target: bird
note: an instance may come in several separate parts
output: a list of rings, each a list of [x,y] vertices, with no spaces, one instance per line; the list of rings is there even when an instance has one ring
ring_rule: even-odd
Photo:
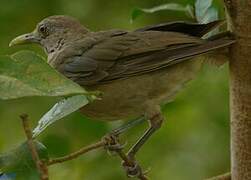
[[[148,26],[131,31],[115,29],[100,31],[91,31],[74,18],[69,16],[61,15],[55,15],[46,18],[39,22],[33,32],[21,35],[12,40],[9,45],[12,46],[20,44],[35,43],[43,47],[47,55],[47,63],[68,78],[90,91],[99,91],[103,92],[102,99],[93,102],[80,109],[81,112],[92,119],[108,121],[135,119],[143,117],[149,121],[149,126],[142,136],[131,148],[127,154],[130,159],[134,159],[138,151],[145,143],[161,126],[165,118],[161,112],[161,105],[168,103],[174,99],[176,94],[182,89],[186,83],[195,78],[208,56],[217,50],[221,51],[235,42],[233,38],[226,34],[218,35],[208,38],[202,38],[207,34],[222,24],[221,20],[214,21],[206,24],[191,23],[183,22],[171,22]]]

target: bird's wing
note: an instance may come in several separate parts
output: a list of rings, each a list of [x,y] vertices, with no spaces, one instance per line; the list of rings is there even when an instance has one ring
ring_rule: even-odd
[[[192,36],[201,37],[205,35],[217,27],[218,27],[224,24],[226,22],[223,20],[219,20],[211,22],[210,22],[206,24],[202,24],[186,22],[179,21],[173,22],[164,23],[155,25],[146,26],[146,27],[135,30],[136,31],[167,31],[178,32],[190,35]]]
[[[85,49],[81,55],[68,56],[67,62],[63,64],[63,70],[65,75],[81,85],[94,85],[102,83],[106,83],[116,79],[128,78],[128,77],[154,71],[158,69],[176,64],[186,59],[210,50],[222,44],[221,42],[216,46],[198,38],[179,33],[171,32],[148,31],[144,32],[133,32],[125,33],[127,32],[120,33],[106,32],[102,34],[98,33],[91,36],[97,40],[87,49],[83,40],[82,44]]]
[[[67,53],[63,52],[63,57],[59,57],[60,61],[65,63],[61,63],[59,67],[57,67],[59,71],[69,78],[82,85],[91,85],[96,84],[101,81],[106,77],[109,76],[108,70],[114,66],[121,55],[128,50],[128,49],[137,39],[133,37],[127,38],[122,41],[114,40],[116,41],[110,41],[114,38],[128,33],[124,31],[115,30],[111,31],[93,33],[89,36],[92,38],[84,38],[81,40],[69,46],[74,46],[75,50],[73,51],[68,51]],[[66,51],[70,48],[65,47]]]

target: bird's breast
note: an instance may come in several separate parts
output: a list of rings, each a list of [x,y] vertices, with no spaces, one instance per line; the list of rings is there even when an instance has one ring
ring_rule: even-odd
[[[89,90],[98,90],[103,92],[102,100],[98,100],[82,108],[81,112],[91,118],[95,119],[108,121],[115,120],[127,119],[137,117],[145,114],[146,107],[148,103],[159,105],[160,104],[169,102],[174,96],[183,86],[187,82],[193,78],[200,68],[201,64],[201,60],[198,58],[197,60],[193,60],[184,62],[164,69],[142,75],[134,76],[127,79],[112,81],[110,83],[99,85],[94,87],[90,87]]]

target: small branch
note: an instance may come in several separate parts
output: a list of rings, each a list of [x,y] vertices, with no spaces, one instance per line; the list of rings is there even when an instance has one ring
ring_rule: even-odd
[[[107,144],[106,134],[101,140],[97,142],[86,147],[84,147],[77,151],[65,156],[53,159],[50,159],[47,164],[48,166],[51,165],[55,164],[60,163],[74,159],[80,156],[81,155],[93,150],[97,149],[101,147],[105,147]],[[123,133],[132,127],[145,121],[145,118],[143,117],[141,118],[139,118],[131,122],[129,122],[125,127],[124,125],[121,127],[117,129],[110,133],[117,136]],[[127,162],[126,160],[122,158],[125,162]]]
[[[51,159],[48,161],[47,165],[51,165],[55,164],[60,163],[74,159],[80,156],[81,155],[86,153],[95,149],[97,149],[101,147],[104,147],[105,143],[105,142],[101,140],[101,141],[98,142],[82,148],[79,150],[70,154],[59,158]]]
[[[137,176],[138,179],[143,180],[148,180],[141,168],[136,162],[135,160],[131,160],[123,151],[123,147],[119,144],[114,144],[113,140],[117,141],[115,137],[115,139],[111,138],[114,136],[118,136],[123,133],[130,128],[144,121],[144,119],[142,118],[128,124],[127,125],[117,129],[111,133],[110,132],[110,136],[105,135],[101,140],[88,146],[86,146],[77,151],[62,157],[51,159],[48,162],[44,163],[39,160],[39,157],[32,140],[32,135],[28,122],[28,117],[27,115],[24,115],[20,116],[23,121],[23,124],[25,132],[27,136],[29,146],[32,153],[32,157],[33,159],[36,163],[37,168],[39,171],[41,176],[41,180],[48,180],[48,173],[47,166],[53,165],[58,163],[62,163],[71,160],[78,158],[79,156],[91,151],[99,148],[108,146],[113,144],[115,148],[115,150],[114,150],[120,157],[123,161],[123,164],[127,166],[128,167],[137,168],[138,172],[135,177]],[[117,145],[122,148],[116,148],[116,145]],[[112,140],[112,144],[110,144],[110,140]]]
[[[230,172],[228,173],[214,177],[207,179],[208,180],[231,180],[231,173]]]
[[[233,28],[233,32],[236,38],[236,42],[230,49],[230,53],[231,57],[229,65],[229,69],[230,101],[230,115],[231,119],[230,123],[231,127],[231,144],[231,176],[232,180],[250,180],[251,178],[251,119],[251,74],[251,23],[250,19],[251,15],[251,0],[225,0],[226,6],[227,7],[232,20]]]
[[[40,179],[43,180],[47,180],[49,179],[48,174],[48,170],[46,165],[39,159],[39,155],[38,154],[35,146],[33,142],[32,135],[28,120],[28,115],[26,114],[22,114],[24,115],[20,115],[20,117],[22,120],[23,128],[25,132],[27,139],[28,146],[31,152],[32,158],[34,161],[36,165],[38,171],[40,175]]]

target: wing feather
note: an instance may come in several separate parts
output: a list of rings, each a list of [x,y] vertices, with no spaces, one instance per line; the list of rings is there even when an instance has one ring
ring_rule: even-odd
[[[191,36],[185,34],[173,32],[155,31],[122,32],[117,33],[112,31],[106,32],[99,32],[91,34],[96,41],[87,50],[83,39],[81,42],[83,51],[81,55],[75,56],[67,56],[68,60],[64,64],[63,70],[65,75],[81,85],[97,85],[103,83],[107,83],[113,80],[126,78],[137,75],[150,72],[176,64],[195,56],[226,45],[228,43],[227,40],[225,42],[220,40],[210,41],[203,40],[197,37]]]

